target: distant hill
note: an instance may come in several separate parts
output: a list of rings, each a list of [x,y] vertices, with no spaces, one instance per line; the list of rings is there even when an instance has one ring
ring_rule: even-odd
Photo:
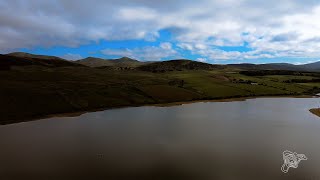
[[[99,58],[91,57],[87,57],[89,58],[82,59],[75,62],[86,66],[93,67],[111,66],[115,64],[114,63],[108,60],[103,59]]]
[[[264,69],[279,70],[290,70],[297,71],[302,70],[302,68],[296,65],[291,64],[287,63],[271,63],[267,64],[262,64],[256,65],[259,67],[257,68]]]
[[[307,69],[311,71],[320,71],[320,61],[316,62],[302,65],[299,66],[305,69]]]
[[[210,64],[194,61],[182,59],[180,60],[172,60],[168,61],[156,62],[140,66],[137,69],[139,70],[153,72],[160,72],[173,71],[192,70],[205,70],[222,69],[223,67],[224,66]]]
[[[72,66],[77,67],[82,66],[84,66],[70,61],[68,61],[58,57],[50,56],[35,55],[26,53],[9,53],[11,54],[4,55],[0,55],[0,69],[3,70],[9,69],[13,66],[26,66],[33,65],[49,67],[61,67]]]
[[[93,67],[131,67],[131,68],[136,67],[142,65],[147,63],[145,62],[141,62],[137,60],[126,57],[125,57],[118,59],[105,59],[90,57],[84,59],[76,61],[78,63],[86,66]]]
[[[23,58],[39,59],[48,60],[64,60],[64,59],[54,56],[38,55],[28,53],[20,52],[16,52],[12,53],[6,54],[7,56],[11,56]]]
[[[320,62],[317,62],[308,64],[301,65],[297,65],[286,63],[278,63],[260,64],[228,64],[227,66],[229,67],[242,69],[247,70],[281,70],[300,71],[320,71]]]
[[[123,66],[134,67],[140,66],[144,64],[148,64],[150,62],[141,62],[137,60],[126,57],[122,57],[122,58],[111,60],[111,61],[115,63],[115,65],[119,66]]]
[[[320,72],[320,61],[312,63],[300,65],[297,65],[286,63],[253,64],[245,63],[241,64],[237,64],[217,65],[205,63],[184,59],[173,60],[154,62],[149,61],[143,62],[133,59],[127,57],[123,57],[118,59],[105,59],[93,57],[90,57],[76,61],[70,61],[63,59],[59,57],[42,55],[37,55],[28,53],[20,52],[15,52],[4,55],[1,55],[0,60],[1,60],[0,65],[1,65],[0,69],[10,69],[11,66],[17,66],[38,65],[50,67],[77,66],[85,66],[109,70],[128,70],[133,69],[152,72],[180,71],[183,70],[210,70],[220,68],[236,68],[242,70],[278,70],[301,71],[311,71]]]
[[[283,63],[279,63],[261,64],[249,64],[243,63],[245,64],[228,64],[227,66],[235,68],[243,69],[248,70],[262,70],[266,69],[271,70],[301,70],[301,67],[295,66],[297,65]]]
[[[230,64],[224,65],[231,68],[237,68],[242,69],[249,70],[253,69],[251,70],[257,69],[257,66],[254,64],[244,63],[240,63],[242,64]]]

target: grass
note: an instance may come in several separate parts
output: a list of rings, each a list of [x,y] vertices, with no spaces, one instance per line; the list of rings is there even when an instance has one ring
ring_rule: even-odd
[[[128,106],[139,106],[148,104],[165,103],[184,101],[201,100],[220,99],[236,97],[279,95],[289,95],[310,94],[317,90],[313,87],[320,87],[320,83],[283,83],[283,80],[292,79],[297,79],[296,76],[247,76],[239,74],[237,69],[232,69],[204,71],[199,70],[195,71],[171,71],[163,73],[156,73],[137,71],[120,71],[90,68],[84,67],[69,67],[53,68],[31,67],[18,68],[8,71],[0,71],[0,123],[5,124],[28,120],[54,114],[87,111],[104,108],[110,108]],[[234,82],[240,79],[259,83],[255,85]],[[299,76],[299,78],[313,78],[308,76]]]
[[[314,114],[315,115],[320,117],[320,109],[318,108],[314,108],[316,109],[310,109],[310,112]]]

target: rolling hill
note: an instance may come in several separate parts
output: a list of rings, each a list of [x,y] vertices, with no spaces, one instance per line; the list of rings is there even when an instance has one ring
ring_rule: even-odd
[[[241,64],[229,64],[227,65],[228,67],[241,69],[248,70],[281,70],[300,71],[320,71],[320,62],[317,62],[313,63],[300,65],[296,65],[287,63],[278,63],[260,64],[249,64],[245,63]]]
[[[86,66],[93,67],[111,66],[115,64],[111,61],[99,58],[91,57],[87,57],[89,58],[82,59],[75,62]]]
[[[59,57],[42,55],[37,55],[21,52],[16,52],[4,55],[1,55],[0,69],[7,69],[12,66],[18,66],[37,65],[51,67],[76,66],[86,66],[96,68],[111,70],[137,70],[153,72],[179,71],[186,70],[207,70],[220,69],[228,67],[243,70],[278,70],[301,71],[312,71],[316,72],[320,71],[320,61],[308,64],[297,65],[286,63],[253,64],[246,63],[240,64],[236,64],[218,65],[205,63],[184,59],[173,60],[153,62],[151,61],[143,62],[133,59],[127,57],[123,57],[118,59],[105,59],[93,57],[90,57],[76,61],[70,61],[63,59]]]
[[[301,65],[299,65],[305,69],[309,70],[310,71],[320,71],[320,61],[312,63]]]
[[[20,58],[33,59],[51,60],[64,60],[64,59],[54,56],[41,55],[37,55],[28,53],[20,52],[12,52],[14,53],[5,54],[8,56],[16,57]]]
[[[17,66],[28,66],[32,65],[50,67],[77,67],[84,66],[73,62],[62,59],[57,57],[43,56],[28,54],[25,56],[21,55],[23,54],[16,55],[18,54],[8,54],[6,55],[0,55],[0,70],[8,70],[12,68],[10,67]]]
[[[173,71],[192,70],[206,70],[223,69],[224,67],[220,65],[216,65],[210,64],[194,61],[182,59],[183,60],[173,60],[158,62],[147,64],[137,67],[138,70],[146,71],[151,72],[162,72]]]
[[[137,60],[126,57],[124,57],[117,59],[104,59],[92,57],[89,57],[84,59],[76,61],[76,63],[91,67],[128,67],[132,68],[137,67],[141,65],[146,64],[146,62],[141,62]]]

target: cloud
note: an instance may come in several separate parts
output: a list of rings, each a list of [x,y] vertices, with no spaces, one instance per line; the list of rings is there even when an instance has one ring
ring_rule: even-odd
[[[208,60],[205,58],[197,58],[196,61],[202,62],[206,62]]]
[[[117,18],[121,20],[132,21],[146,21],[150,20],[151,21],[157,18],[157,13],[152,9],[141,7],[137,7],[139,8],[124,8],[120,9],[120,11],[116,14]]]
[[[193,45],[188,43],[181,43],[177,45],[179,48],[186,50],[192,51],[193,49]]]
[[[84,58],[80,55],[78,54],[74,54],[68,53],[62,56],[59,56],[62,58],[67,60],[71,60],[75,61],[76,60],[82,59]]]
[[[282,34],[274,35],[276,36],[272,37],[271,42],[283,42],[296,40],[298,37],[299,36],[295,33],[284,33],[286,34]]]
[[[162,49],[171,50],[172,48],[172,44],[168,42],[164,42],[166,43],[161,43],[160,46]]]
[[[138,48],[128,49],[129,48],[123,49],[105,49],[101,51],[102,54],[110,56],[115,56],[122,57],[124,56],[129,57],[140,60],[147,61],[156,61],[161,60],[165,58],[176,58],[180,57],[179,53],[176,51],[172,49],[172,44],[167,42],[165,43],[161,43],[159,48],[155,46],[150,46]]]
[[[174,1],[168,0],[159,1],[141,0],[70,0],[66,1],[60,0],[31,0],[27,1],[15,0],[0,0],[0,52],[7,52],[22,48],[46,47],[59,46],[74,47],[102,40],[110,41],[123,40],[135,40],[155,41],[160,38],[159,30],[167,29],[173,34],[172,41],[158,47],[152,46],[144,48],[140,47],[129,49],[107,49],[102,52],[106,54],[135,56],[144,59],[159,59],[176,55],[179,48],[210,60],[244,59],[286,57],[300,57],[313,58],[320,57],[319,49],[320,47],[319,38],[320,23],[316,23],[320,17],[320,2],[313,0],[290,0],[277,1],[273,0],[266,1],[254,0],[201,0],[197,1],[187,0],[178,0]],[[235,51],[224,51],[218,47],[231,46],[245,46],[251,49],[247,52]]]

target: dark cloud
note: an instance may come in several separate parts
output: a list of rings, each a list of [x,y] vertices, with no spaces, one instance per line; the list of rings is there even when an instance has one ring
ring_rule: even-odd
[[[294,32],[292,33],[279,34],[275,36],[271,39],[271,42],[278,42],[289,41],[293,41],[297,39],[298,38],[298,34]]]

